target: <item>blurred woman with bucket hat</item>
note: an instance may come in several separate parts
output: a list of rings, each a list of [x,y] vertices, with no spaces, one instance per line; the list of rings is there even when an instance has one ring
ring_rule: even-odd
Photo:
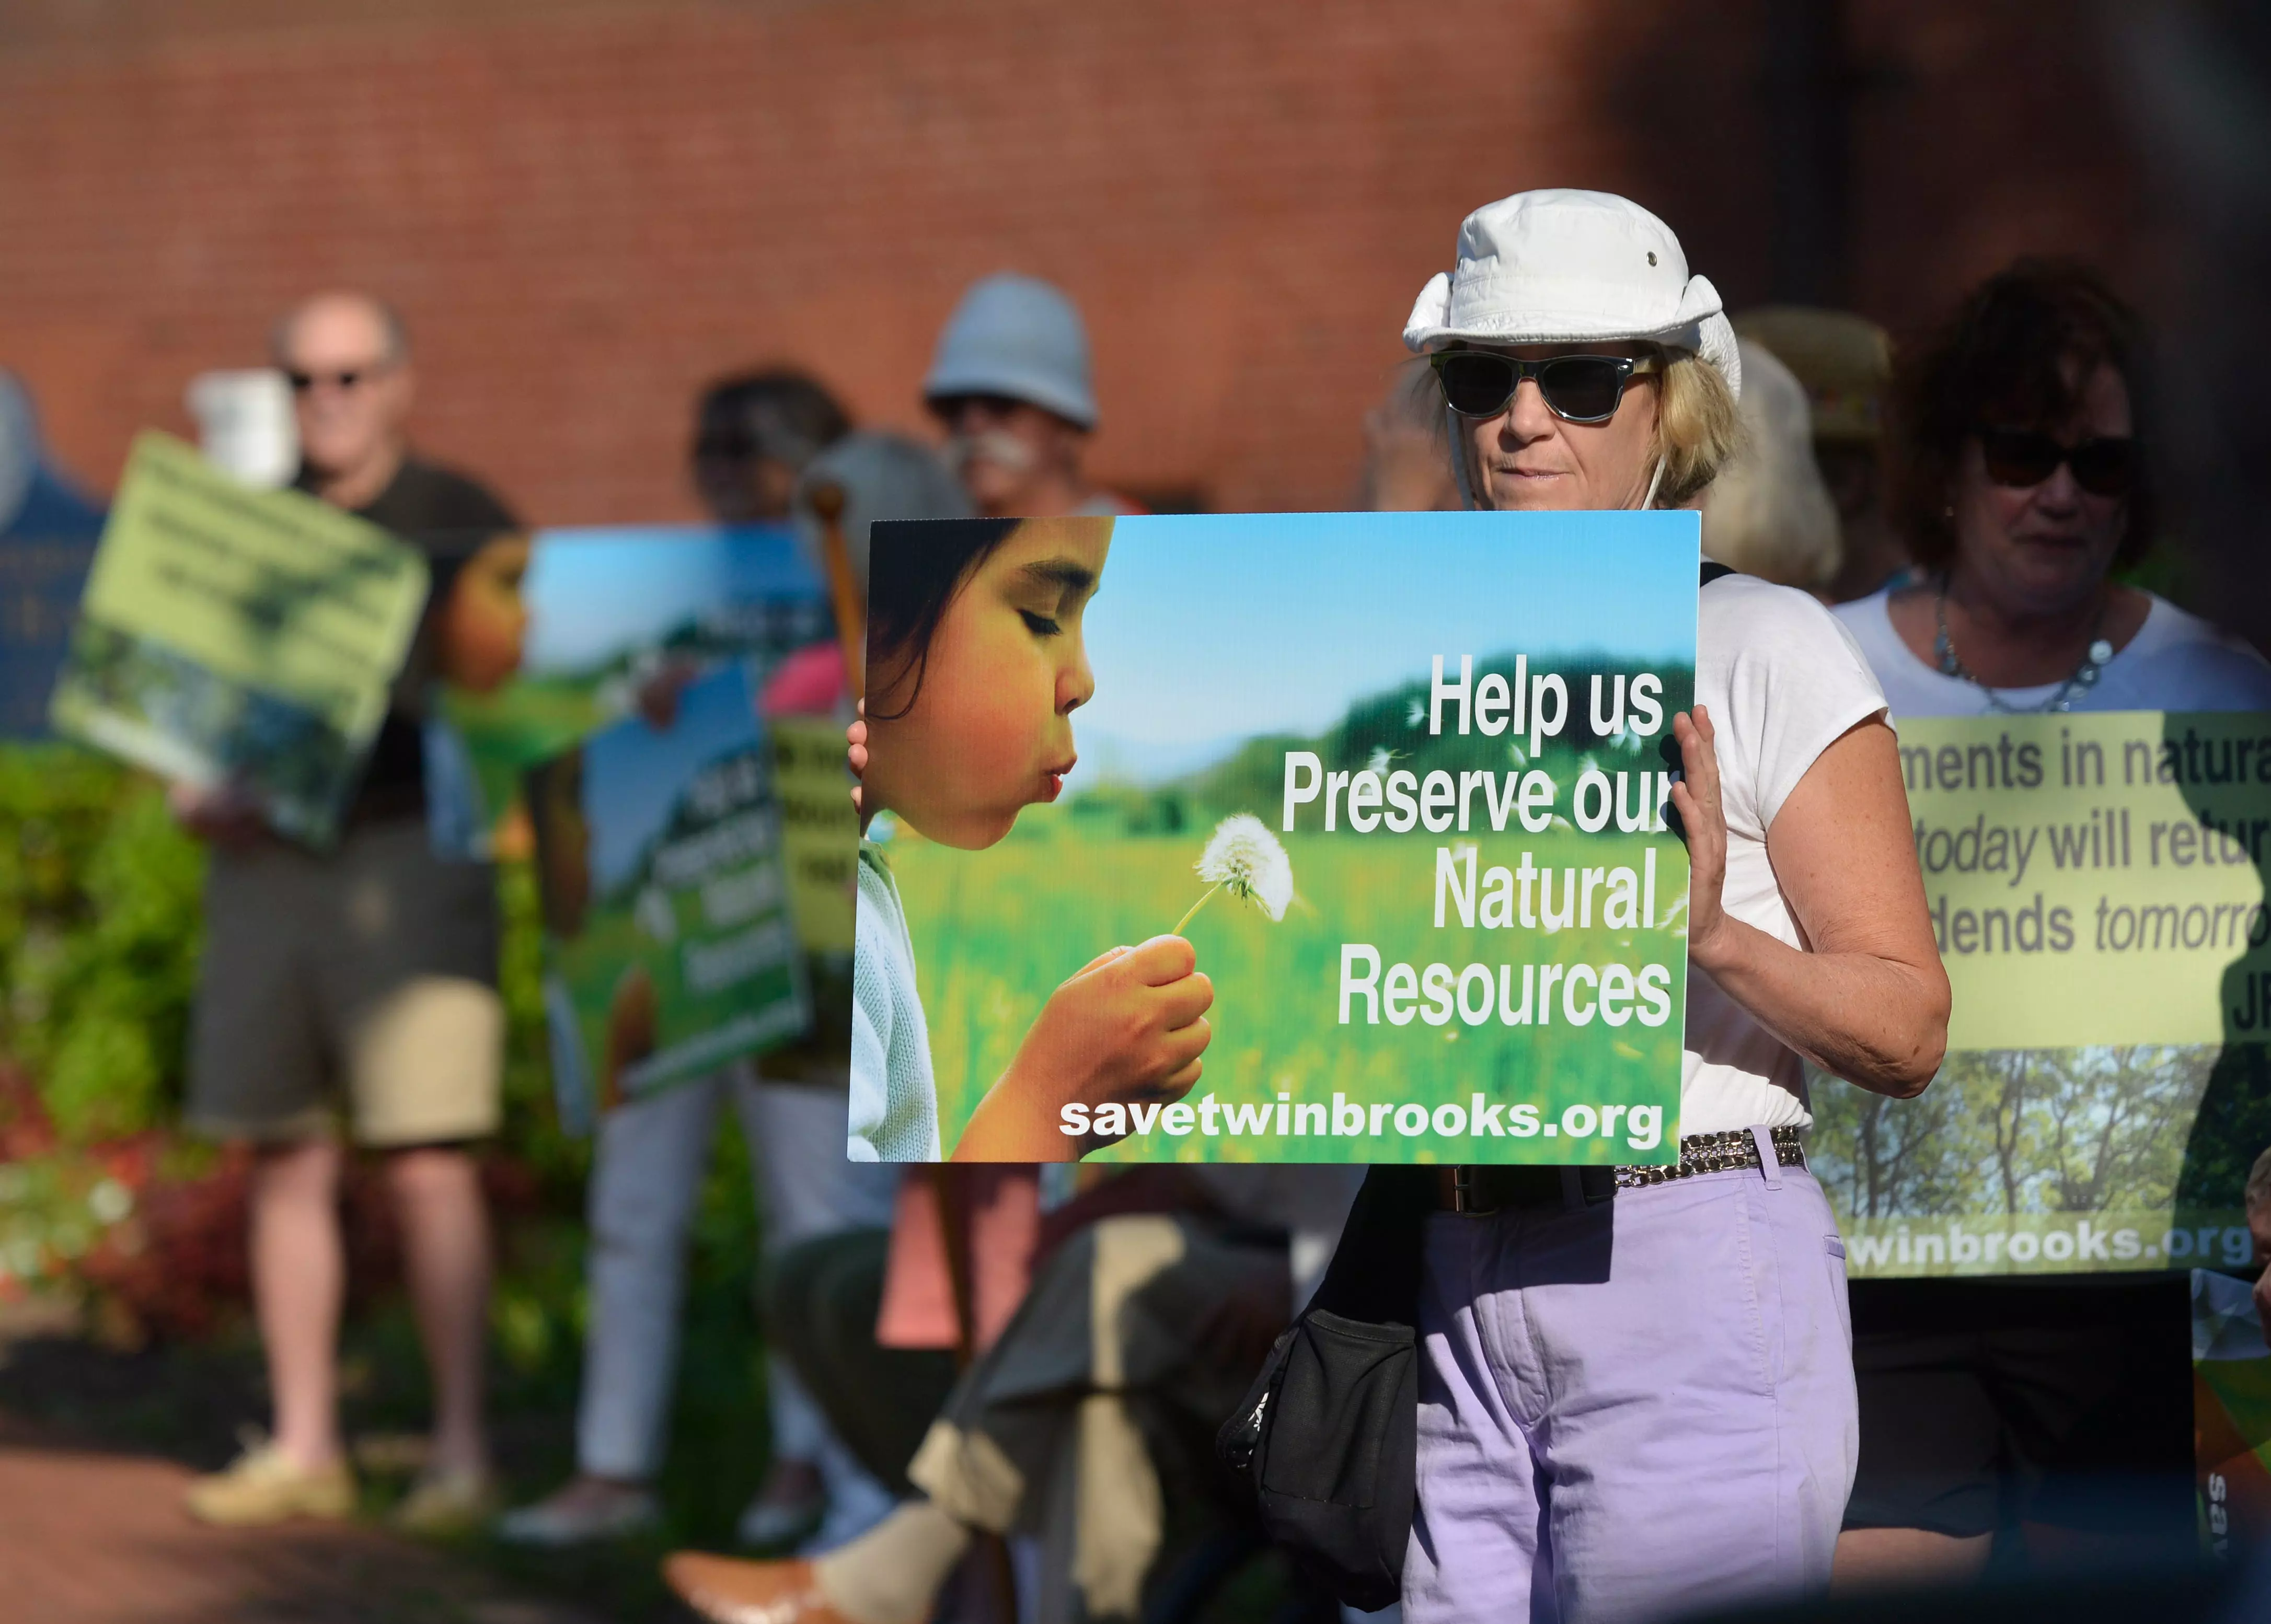
[[[1416,1492],[1400,1586],[1409,1624],[1491,1618],[1645,1619],[1824,1586],[1856,1460],[1856,1408],[1839,1232],[1798,1144],[1809,1117],[1802,1060],[1888,1095],[1912,1096],[1931,1080],[1944,1047],[1949,995],[1929,925],[1884,699],[1850,638],[1807,594],[1723,571],[1701,589],[1694,710],[1673,721],[1686,780],[1672,791],[1690,850],[1689,983],[1677,1168],[1377,1169],[1318,1301],[1330,1310],[1344,1279],[1383,1321],[1409,1312],[1418,1331]],[[1456,268],[1429,281],[1404,332],[1408,347],[1429,355],[1442,390],[1457,478],[1470,508],[1500,510],[1629,509],[1689,504],[1735,449],[1741,361],[1717,295],[1663,222],[1624,198],[1582,190],[1521,193],[1476,211],[1460,228]],[[1418,1237],[1417,1303],[1389,1307],[1399,1272],[1379,1249],[1385,1234]]]
[[[923,387],[925,402],[948,435],[947,452],[979,515],[994,517],[1126,515],[1142,511],[1137,505],[1092,486],[1083,472],[1082,456],[1098,420],[1087,333],[1078,309],[1062,290],[1038,278],[1005,272],[981,278],[966,292],[942,331]]]

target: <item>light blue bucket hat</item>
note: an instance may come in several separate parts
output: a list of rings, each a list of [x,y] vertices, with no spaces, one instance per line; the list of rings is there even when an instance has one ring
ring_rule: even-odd
[[[1089,345],[1082,317],[1071,300],[1053,284],[1028,276],[1002,272],[984,278],[969,288],[941,334],[922,394],[929,401],[969,395],[999,395],[1033,404],[1087,429],[1094,429],[1098,417],[1091,381]]]

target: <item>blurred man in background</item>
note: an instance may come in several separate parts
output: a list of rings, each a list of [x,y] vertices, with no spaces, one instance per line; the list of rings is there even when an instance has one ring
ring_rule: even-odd
[[[1821,590],[1833,604],[1869,595],[1909,568],[1908,546],[1888,519],[1882,459],[1886,406],[1892,377],[1892,350],[1888,335],[1877,324],[1850,312],[1793,306],[1755,308],[1733,319],[1739,336],[1772,352],[1803,384],[1811,412],[1815,457],[1837,509],[1843,553],[1836,571]]]
[[[428,833],[420,695],[433,659],[430,617],[407,663],[336,850],[320,855],[271,838],[236,792],[176,788],[172,799],[182,824],[213,847],[205,903],[206,934],[194,1018],[187,1119],[193,1130],[256,1144],[249,1212],[252,1288],[274,1405],[274,1438],[190,1488],[190,1509],[211,1523],[254,1524],[349,1512],[355,1493],[338,1427],[336,1346],[345,1284],[336,1094],[345,1093],[354,1143],[383,1151],[403,1236],[409,1289],[434,1385],[436,1423],[423,1473],[396,1513],[405,1525],[430,1531],[463,1528],[488,1516],[494,1495],[483,1420],[482,1366],[491,1267],[489,1228],[470,1145],[498,1127],[504,1015],[495,987],[498,936],[493,872],[485,865],[437,859]],[[296,488],[390,530],[428,554],[438,604],[466,556],[517,521],[500,501],[475,482],[413,456],[406,434],[415,385],[407,337],[399,317],[367,294],[330,293],[298,305],[273,330],[275,362],[290,382],[302,456]]]
[[[941,335],[924,389],[926,402],[949,435],[948,452],[979,516],[1028,517],[1124,515],[1141,511],[1136,504],[1091,486],[1082,472],[1082,454],[1098,420],[1087,335],[1078,310],[1061,290],[1036,278],[1004,273],[983,278],[965,293]]]

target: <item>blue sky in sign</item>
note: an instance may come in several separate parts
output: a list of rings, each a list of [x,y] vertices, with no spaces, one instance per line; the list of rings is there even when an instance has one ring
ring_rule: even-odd
[[[1098,693],[1073,721],[1084,768],[1142,781],[1187,772],[1259,733],[1318,731],[1336,723],[1354,701],[1428,675],[1435,653],[1456,672],[1460,654],[1553,656],[1596,652],[1682,664],[1694,660],[1700,520],[1693,512],[1540,514],[1185,515],[1128,518],[1117,523],[1101,589],[1085,614],[1085,636]]]

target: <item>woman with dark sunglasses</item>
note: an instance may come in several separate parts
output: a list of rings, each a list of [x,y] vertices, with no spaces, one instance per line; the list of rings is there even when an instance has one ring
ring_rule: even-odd
[[[1945,1039],[1948,985],[1935,953],[1882,693],[1836,621],[1807,594],[1726,574],[1701,588],[1694,710],[1673,721],[1686,778],[1672,792],[1690,847],[1687,1005],[1677,1168],[1554,1168],[1374,1169],[1369,1210],[1425,1208],[1420,1269],[1364,1260],[1408,1244],[1369,1220],[1344,1242],[1337,1275],[1416,1283],[1419,1357],[1416,1507],[1401,1582],[1410,1624],[1539,1617],[1641,1620],[1825,1585],[1854,1461],[1855,1409],[1837,1225],[1804,1161],[1799,1132],[1810,1121],[1801,1057],[1888,1095],[1915,1094],[1936,1071]],[[1537,191],[1488,204],[1462,226],[1456,271],[1432,279],[1404,334],[1435,367],[1464,505],[1495,510],[1634,509],[1691,502],[1735,449],[1741,361],[1716,294],[1662,222],[1623,198],[1585,191]]]
[[[2070,264],[2024,261],[1981,285],[1901,381],[1895,511],[1918,567],[1910,582],[1841,606],[1836,612],[1860,642],[1897,716],[2082,710],[2271,709],[2271,664],[2195,617],[2114,575],[2141,560],[2154,538],[2159,505],[2147,444],[2150,426],[2142,389],[2143,340],[2133,313],[2089,271]]]
[[[2078,710],[2271,710],[2271,667],[2252,650],[2151,593],[2114,579],[2152,543],[2157,509],[2139,323],[2095,275],[2072,265],[2024,261],[1982,285],[1906,369],[1899,392],[1897,498],[1918,578],[1837,609],[1881,681],[1894,717]],[[1835,1561],[1840,1585],[1956,1578],[1982,1570],[1999,1523],[2015,1514],[2032,1554],[2178,1555],[2192,1531],[2192,1390],[2185,1276],[1857,1281],[1850,1291],[1861,1422],[1861,1465]]]

